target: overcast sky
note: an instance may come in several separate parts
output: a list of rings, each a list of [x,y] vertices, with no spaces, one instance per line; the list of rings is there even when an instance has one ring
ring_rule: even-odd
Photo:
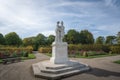
[[[56,27],[56,22],[59,21],[64,21],[65,31],[66,32],[70,29],[74,29],[78,31],[84,30],[85,29],[89,30],[93,34],[95,38],[99,36],[116,35],[120,29],[120,0],[0,0],[0,33],[1,33],[4,35],[10,32],[15,32],[22,38],[33,36],[35,36],[40,33],[45,34],[43,35],[47,36],[51,34],[54,34],[54,31]]]

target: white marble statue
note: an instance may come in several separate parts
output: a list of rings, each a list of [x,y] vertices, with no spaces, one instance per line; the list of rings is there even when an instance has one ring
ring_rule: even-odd
[[[64,29],[63,22],[59,23],[61,22],[57,22],[57,27],[55,31],[56,31],[56,35],[55,40],[52,44],[52,58],[51,56],[50,60],[41,61],[37,63],[33,64],[32,65],[33,70],[35,77],[40,77],[50,80],[55,80],[60,79],[66,76],[75,75],[73,74],[84,72],[89,70],[90,69],[88,65],[87,64],[83,64],[77,61],[71,60],[69,60],[68,53],[68,46],[67,42],[62,42],[62,40],[64,36]]]
[[[57,27],[55,31],[56,33],[55,42],[60,43],[61,43],[64,36],[64,30],[63,21],[61,22],[61,26],[59,20],[57,23]]]

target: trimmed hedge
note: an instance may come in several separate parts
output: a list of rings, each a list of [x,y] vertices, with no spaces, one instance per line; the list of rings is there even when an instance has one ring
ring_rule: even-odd
[[[29,46],[27,47],[24,48],[24,47],[19,48],[15,47],[4,47],[0,48],[0,58],[9,57],[15,57],[22,56],[27,57],[29,53],[32,53],[33,49],[33,48]]]
[[[113,54],[114,53],[120,54],[120,46],[111,46],[111,50]]]
[[[41,53],[52,53],[52,48],[48,47],[40,47],[38,51]]]
[[[90,44],[86,45],[81,45],[81,50],[90,51],[101,51],[102,49],[102,45],[96,44]]]
[[[68,52],[69,54],[73,54],[80,53],[81,56],[84,52],[89,52],[90,54],[94,54],[92,53],[97,52],[97,54],[100,53],[100,54],[109,53],[111,50],[113,54],[114,53],[120,53],[120,46],[112,46],[108,45],[94,44],[83,45],[79,44],[77,45],[73,44],[69,44],[68,47]],[[39,50],[40,53],[52,53],[52,48],[50,47],[40,47]]]
[[[110,50],[109,45],[105,45],[97,44],[89,44],[85,45],[77,44],[79,45],[71,44],[68,46],[68,50],[71,51],[73,50],[78,51],[82,51],[80,50],[85,51],[100,51],[109,52]]]
[[[33,49],[31,46],[27,46],[29,47],[19,47],[21,48],[13,47],[2,47],[1,46],[0,51],[11,52],[18,51],[16,52],[23,51],[27,51],[28,53],[32,53]]]

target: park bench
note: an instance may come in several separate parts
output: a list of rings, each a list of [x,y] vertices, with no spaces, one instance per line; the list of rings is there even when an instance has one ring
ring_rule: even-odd
[[[21,58],[19,57],[8,57],[3,59],[1,60],[3,60],[3,64],[7,64],[8,62],[13,63],[17,61],[18,62],[22,61],[21,60]]]

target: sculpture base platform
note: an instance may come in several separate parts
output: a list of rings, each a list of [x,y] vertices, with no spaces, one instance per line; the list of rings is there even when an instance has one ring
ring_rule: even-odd
[[[86,71],[90,70],[90,67],[86,64],[80,63],[75,61],[71,61],[73,60],[67,62],[64,64],[55,64],[51,62],[48,60],[47,61],[43,61],[38,63],[32,64],[33,71],[35,76],[37,77],[41,77],[42,78],[54,80],[63,78],[76,74]]]
[[[60,42],[62,43],[56,42],[58,43],[54,42],[53,41],[52,48],[52,57],[50,58],[50,62],[56,64],[63,64],[67,62],[68,60],[69,62],[68,56],[68,52],[67,48],[68,44],[65,42]]]

